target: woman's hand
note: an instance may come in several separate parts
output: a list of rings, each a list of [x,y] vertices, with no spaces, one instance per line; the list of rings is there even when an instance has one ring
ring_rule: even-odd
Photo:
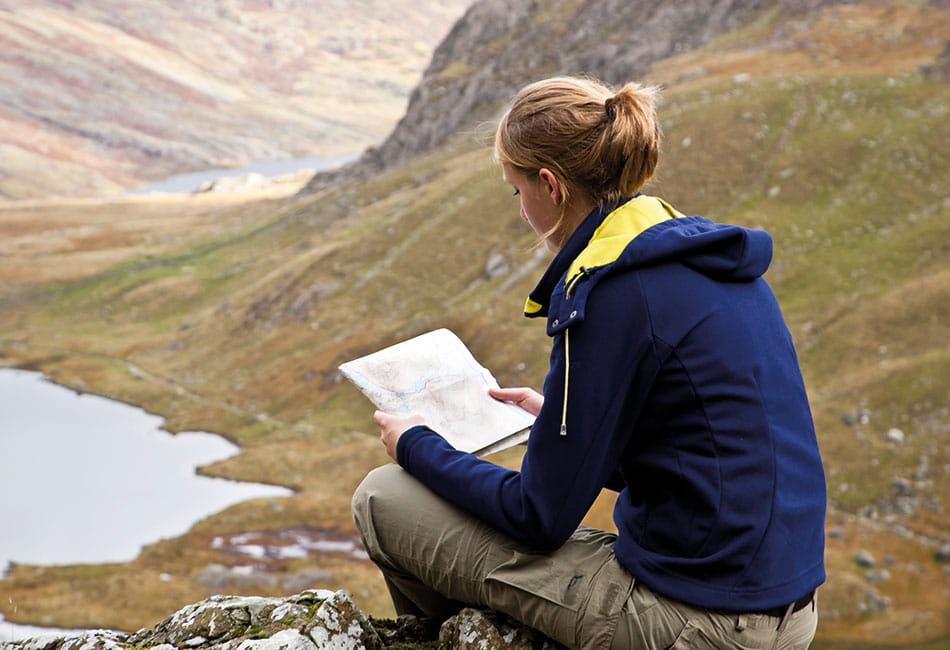
[[[396,451],[399,438],[404,432],[414,426],[424,424],[422,417],[415,415],[405,417],[392,415],[376,409],[373,418],[374,422],[380,426],[381,431],[380,435],[381,441],[384,445],[389,456],[395,461],[397,460]]]
[[[518,387],[516,388],[493,388],[489,389],[489,394],[495,399],[513,404],[520,407],[536,417],[539,413],[544,401],[544,396],[532,389],[527,387]]]

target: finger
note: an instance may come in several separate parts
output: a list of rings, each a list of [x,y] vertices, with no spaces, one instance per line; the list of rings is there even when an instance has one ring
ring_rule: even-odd
[[[516,388],[489,388],[489,394],[495,398],[504,401],[519,401],[523,399],[527,396],[527,389],[523,387]]]

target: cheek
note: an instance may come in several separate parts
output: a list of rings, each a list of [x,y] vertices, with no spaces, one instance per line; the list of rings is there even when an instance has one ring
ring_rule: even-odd
[[[527,221],[531,221],[537,211],[537,206],[535,201],[532,201],[531,197],[527,196],[523,193],[520,198],[520,207],[522,218]]]

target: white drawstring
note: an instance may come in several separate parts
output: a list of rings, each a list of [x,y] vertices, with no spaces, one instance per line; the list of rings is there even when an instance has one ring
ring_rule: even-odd
[[[564,330],[565,352],[565,364],[564,395],[562,409],[562,418],[560,430],[560,436],[567,436],[567,407],[568,397],[570,356],[569,351],[569,330],[566,326]],[[578,273],[572,277],[565,287],[565,295],[569,296],[574,287],[578,281],[590,273],[589,268],[581,266]],[[570,318],[573,319],[577,312],[575,311],[570,314]],[[557,319],[553,323],[557,325]]]
[[[569,355],[569,329],[565,328],[564,332],[565,340],[565,367],[564,390],[564,395],[562,409],[562,420],[560,430],[560,436],[567,436],[567,428],[566,424],[568,393],[569,371],[570,360]]]

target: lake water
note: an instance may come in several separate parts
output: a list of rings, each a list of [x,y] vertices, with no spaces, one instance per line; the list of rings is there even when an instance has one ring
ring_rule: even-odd
[[[234,455],[239,448],[218,435],[190,432],[173,435],[159,429],[164,420],[141,409],[97,396],[78,393],[44,380],[39,373],[0,368],[0,572],[5,570],[9,561],[43,565],[128,561],[137,556],[143,544],[184,533],[201,518],[244,500],[259,497],[279,497],[291,494],[287,488],[198,476],[195,467]]]
[[[30,638],[49,637],[55,637],[81,633],[87,631],[84,630],[33,626],[9,623],[5,621],[4,617],[0,614],[0,644],[5,642]]]
[[[242,168],[216,168],[172,176],[135,190],[131,190],[126,194],[137,195],[157,192],[168,193],[188,193],[197,191],[204,182],[226,177],[241,176],[252,173],[259,173],[267,179],[304,170],[322,171],[342,165],[355,159],[357,154],[345,154],[345,155],[313,157],[259,161]]]
[[[160,429],[163,419],[131,406],[94,395],[81,394],[44,380],[39,373],[0,368],[0,577],[12,562],[44,565],[115,562],[134,559],[144,544],[185,533],[199,519],[250,498],[287,496],[292,493],[287,488],[204,477],[196,474],[194,468],[237,454],[239,448],[218,435],[190,431],[172,435]],[[219,168],[172,176],[127,194],[194,192],[207,180],[257,173],[269,178],[304,170],[324,171],[354,160],[357,154],[260,161],[241,168]],[[0,614],[0,642],[57,632],[51,629],[8,623]]]

